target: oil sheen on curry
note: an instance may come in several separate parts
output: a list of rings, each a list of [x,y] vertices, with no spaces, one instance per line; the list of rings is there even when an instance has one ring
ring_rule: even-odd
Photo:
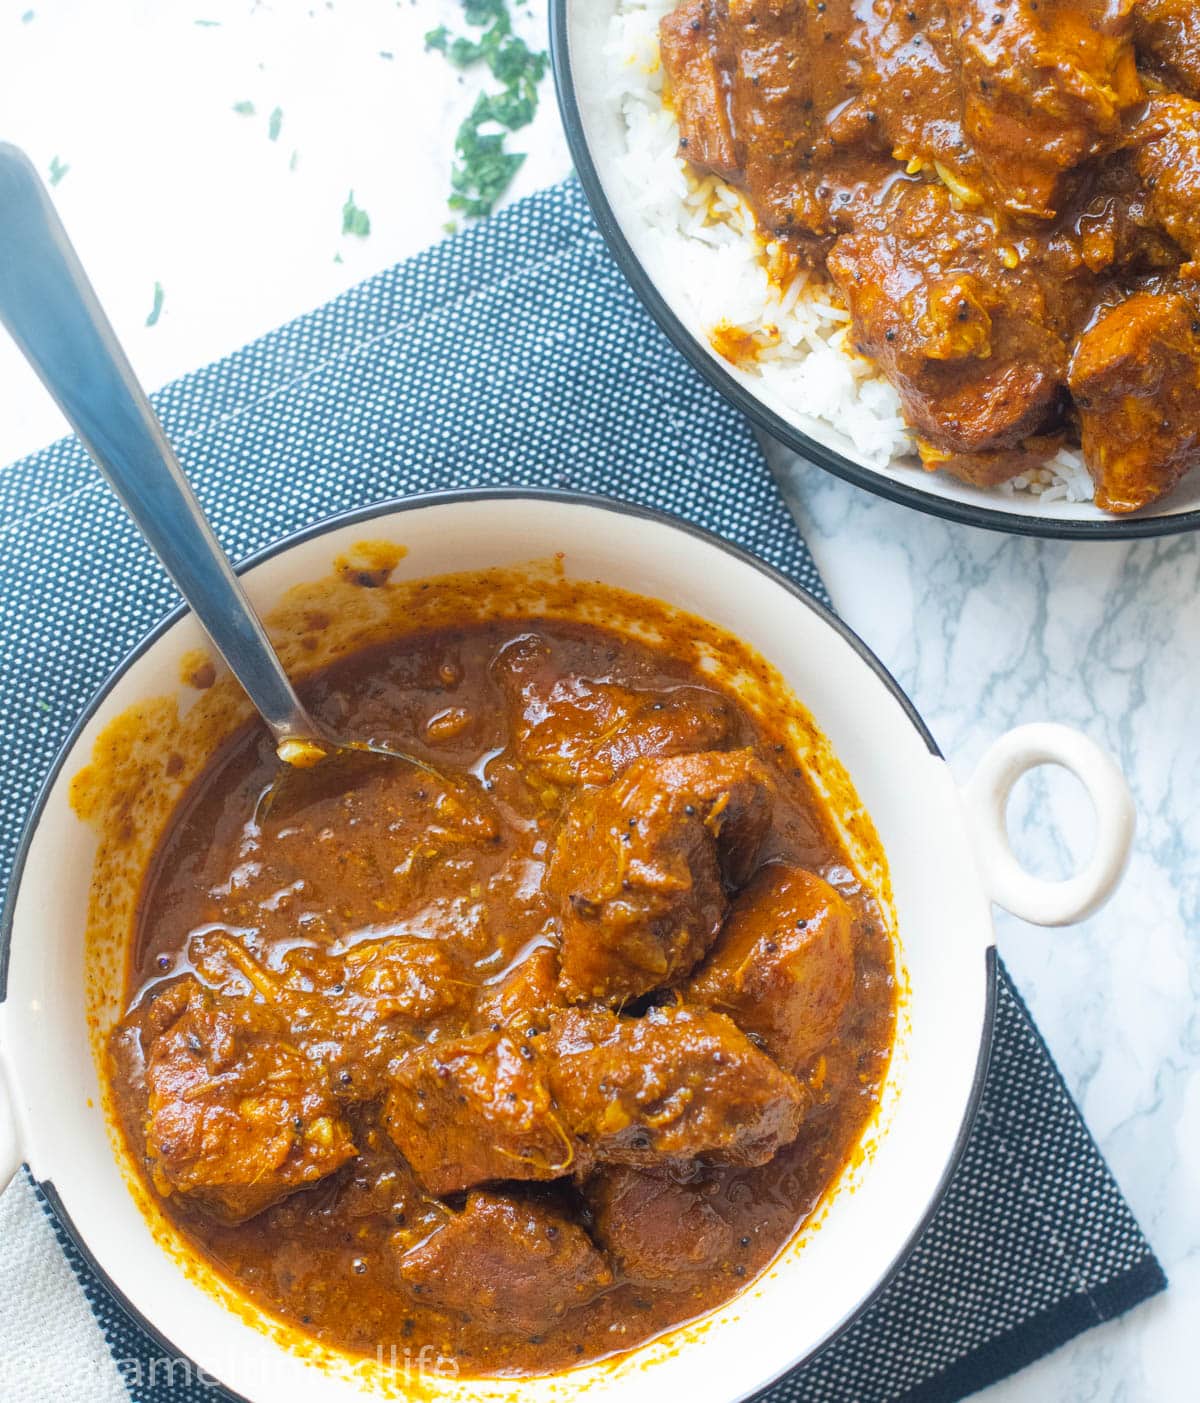
[[[264,1308],[331,1346],[368,1356],[392,1342],[415,1354],[425,1344],[468,1376],[552,1371],[622,1351],[728,1301],[775,1257],[847,1164],[875,1110],[891,1053],[897,998],[891,939],[818,797],[781,738],[663,637],[649,645],[589,623],[535,619],[472,623],[358,651],[308,679],[308,701],[338,731],[400,744],[430,767],[375,761],[331,786],[313,769],[305,790],[258,811],[279,764],[258,725],[237,731],[188,790],[145,878],[123,1017],[110,1038],[110,1080],[132,1156],[167,1214],[220,1275]]]
[[[925,463],[983,487],[998,484],[1043,463],[1064,441],[1081,446],[1102,508],[1119,514],[1142,508],[1171,489],[1200,459],[1200,14],[1195,0],[684,0],[662,23],[662,54],[687,160],[743,189],[763,231],[792,262],[826,271],[846,301],[857,347],[893,382]]]

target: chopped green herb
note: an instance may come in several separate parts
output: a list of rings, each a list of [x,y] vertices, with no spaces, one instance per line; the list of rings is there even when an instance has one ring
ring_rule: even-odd
[[[506,0],[462,0],[464,15],[468,23],[477,26],[485,26],[490,20],[508,25],[508,14]]]
[[[36,704],[39,710],[44,713],[48,713],[52,710],[50,703],[44,699],[39,699]]]
[[[27,24],[33,21],[35,17],[35,12],[31,9],[24,12],[21,16],[21,22]]]
[[[512,33],[507,0],[461,0],[465,22],[484,31],[478,38],[452,34],[444,25],[427,32],[424,43],[429,50],[440,52],[454,65],[463,69],[483,61],[502,89],[481,94],[457,134],[449,206],[469,217],[486,217],[506,190],[526,157],[506,150],[507,134],[530,124],[538,107],[538,87],[548,68],[547,54],[530,49],[524,40]]]
[[[195,26],[208,28],[211,27],[220,27],[221,22],[217,20],[207,19],[195,19],[193,22]]]
[[[442,226],[443,232],[448,235],[452,235],[458,232],[458,222],[455,220],[447,220]]]
[[[298,150],[293,150],[289,160],[289,170],[294,172],[297,168],[299,155]]]
[[[333,261],[336,264],[340,264],[345,263],[340,251],[335,254]]]
[[[70,166],[60,161],[56,154],[52,159],[49,169],[49,181],[52,186],[57,186],[69,171]]]
[[[283,112],[281,108],[277,106],[273,109],[269,119],[268,132],[269,139],[273,142],[277,141],[281,130],[283,119]]]
[[[368,237],[371,228],[369,214],[355,204],[353,189],[351,190],[343,207],[342,214],[343,218],[342,229],[343,235],[350,234],[363,238]]]
[[[501,131],[483,133],[479,128],[492,118],[488,94],[480,94],[472,113],[458,130],[455,146],[457,160],[451,172],[452,193],[448,201],[449,207],[469,217],[482,217],[491,213],[496,203],[507,189],[524,160],[524,155],[505,151],[505,134]]]
[[[250,116],[254,115],[256,110],[255,105],[252,101],[244,100],[234,104],[232,110],[239,115],[246,116]]]
[[[154,286],[153,307],[144,324],[148,327],[154,327],[159,320],[163,306],[164,298],[163,288],[157,280]]]

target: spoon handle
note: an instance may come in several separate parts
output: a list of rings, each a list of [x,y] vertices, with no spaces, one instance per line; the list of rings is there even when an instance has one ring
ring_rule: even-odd
[[[206,518],[90,284],[43,185],[26,155],[14,146],[0,142],[0,318],[157,554],[279,743],[288,739],[313,740],[320,734],[301,703]]]

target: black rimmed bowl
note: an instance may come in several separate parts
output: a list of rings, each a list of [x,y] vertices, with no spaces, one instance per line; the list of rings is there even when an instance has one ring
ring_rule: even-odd
[[[626,10],[659,12],[662,0],[644,0],[635,6],[616,0],[550,0],[552,57],[559,102],[572,155],[599,228],[627,279],[673,343],[729,400],[771,436],[807,460],[882,497],[945,519],[1015,534],[1087,540],[1133,539],[1200,529],[1200,470],[1191,474],[1168,496],[1133,517],[1113,517],[1089,502],[1045,501],[1031,493],[975,488],[944,473],[927,473],[910,460],[880,466],[856,451],[850,439],[819,419],[799,413],[764,378],[734,365],[714,350],[709,335],[721,305],[709,296],[702,314],[686,280],[694,274],[684,254],[684,236],[655,230],[645,213],[646,166],[641,164],[632,175],[619,79],[614,78],[614,65],[625,61],[624,53],[610,53],[615,17]],[[653,63],[644,50],[635,61]]]
[[[437,588],[437,577],[464,571],[529,572],[531,600],[544,598],[546,582],[528,563],[552,561],[556,579],[602,582],[706,618],[774,665],[779,686],[806,706],[873,821],[887,861],[862,874],[890,915],[903,987],[896,1046],[877,1118],[865,1132],[861,1153],[818,1214],[744,1292],[698,1324],[685,1325],[614,1360],[538,1379],[459,1379],[438,1361],[407,1357],[401,1339],[381,1340],[376,1360],[354,1361],[287,1335],[191,1257],[173,1225],[149,1206],[105,1112],[103,1049],[123,999],[120,956],[133,928],[141,876],[170,812],[146,822],[139,856],[126,854],[124,887],[96,886],[96,834],[72,809],[72,778],[92,760],[98,740],[131,708],[196,707],[195,657],[209,646],[192,614],[177,610],[111,676],[66,742],[31,817],[18,856],[0,930],[0,1185],[23,1159],[118,1299],[174,1353],[247,1400],[347,1403],[373,1390],[412,1397],[397,1369],[422,1373],[416,1395],[430,1403],[567,1403],[577,1398],[645,1403],[676,1397],[719,1403],[749,1396],[833,1337],[870,1301],[912,1245],[941,1198],[969,1130],[986,1069],[994,1010],[993,900],[1043,925],[1077,920],[1106,898],[1122,872],[1132,832],[1132,804],[1117,769],[1087,739],[1063,726],[1025,726],[997,740],[966,790],[960,788],[909,701],[858,638],[790,581],[717,538],[658,513],[567,493],[482,492],[438,495],[376,506],[302,531],[248,562],[241,573],[251,601],[266,614],[297,589],[328,580],[333,562],[365,539],[404,549],[387,588]],[[1006,796],[1020,773],[1043,762],[1068,766],[1090,790],[1098,817],[1094,854],[1083,872],[1064,883],[1043,883],[1018,868],[1003,823]],[[139,810],[151,812],[156,773],[138,748]],[[506,616],[534,614],[518,584],[504,596]]]

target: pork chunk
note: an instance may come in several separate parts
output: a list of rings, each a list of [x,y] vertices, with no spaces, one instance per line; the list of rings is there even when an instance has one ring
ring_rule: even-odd
[[[350,947],[341,960],[343,975],[340,981],[349,1010],[371,1024],[393,1019],[426,1022],[460,1007],[463,997],[463,972],[441,943],[434,940],[400,936],[361,942]]]
[[[1065,376],[1067,356],[1062,326],[1075,315],[1068,288],[1019,258],[985,218],[953,209],[948,191],[937,185],[905,187],[888,207],[836,242],[827,258],[830,273],[845,296],[854,322],[855,344],[878,365],[899,392],[906,420],[928,444],[947,455],[1016,448],[1054,421]]]
[[[843,897],[819,876],[798,868],[770,865],[763,868],[735,900],[715,948],[683,988],[684,999],[727,1013],[742,1031],[756,1036],[769,1054],[784,1068],[797,1072],[812,1060],[834,1035],[854,984],[853,913]]]
[[[1083,450],[1096,485],[1095,501],[1105,511],[1125,513],[1141,509],[1170,490],[1200,459],[1200,316],[1190,299],[1176,292],[1137,292],[1100,317],[1080,340],[1071,366],[1070,383],[1080,418]]]
[[[1095,166],[1088,193],[1072,223],[1067,237],[1074,241],[1083,264],[1096,276],[1103,276],[1113,269],[1135,274],[1176,269],[1181,261],[1181,249],[1163,228],[1161,220],[1151,208],[1155,191],[1147,187],[1138,163],[1145,158],[1137,147],[1151,137],[1153,129],[1144,121],[1134,128],[1124,146]]]
[[[1138,49],[1149,58],[1170,86],[1191,97],[1200,99],[1200,10],[1193,0],[1140,0],[1134,9],[1135,38]]]
[[[772,785],[764,768],[749,750],[636,760],[611,786],[579,793],[568,810],[557,836],[547,874],[548,889],[561,908],[561,987],[570,1002],[597,1000],[620,1005],[689,971],[711,946],[727,908],[725,885],[740,886],[749,876],[770,821]]]
[[[622,1018],[604,1010],[565,1010],[552,1016],[549,1039],[553,1055],[549,1075],[554,1098],[566,1127],[583,1143],[587,1160],[646,1167],[668,1160],[753,1165],[765,1163],[797,1134],[807,1106],[806,1093],[797,1081],[752,1044],[726,1016],[704,1009],[679,1005],[653,1010],[642,1018]]]
[[[336,957],[308,944],[294,947],[272,968],[260,954],[220,929],[193,934],[187,945],[188,960],[205,984],[223,995],[257,997],[270,1006],[295,1045],[310,1058],[328,1066],[340,1101],[372,1100],[386,1091],[388,1067],[436,1020],[460,1027],[471,989],[461,968],[438,941],[400,936],[360,941]]]
[[[598,1172],[587,1181],[584,1192],[593,1213],[596,1239],[624,1276],[642,1286],[671,1289],[681,1287],[699,1275],[711,1276],[737,1263],[737,1229],[722,1212],[719,1180],[712,1175],[689,1173],[678,1178],[666,1170],[652,1172],[616,1165]]]
[[[681,152],[690,162],[729,180],[739,175],[740,157],[731,124],[726,74],[718,50],[718,37],[709,0],[686,0],[662,19],[660,26],[660,53],[670,84],[670,98],[678,119],[681,135]]]
[[[1142,120],[1131,136],[1137,172],[1148,194],[1147,207],[1149,215],[1192,260],[1200,259],[1200,103],[1175,95],[1164,95],[1151,101]]]
[[[401,1280],[421,1290],[421,1301],[464,1314],[496,1333],[539,1332],[555,1324],[572,1309],[588,1302],[612,1284],[612,1272],[584,1230],[552,1206],[500,1193],[472,1192],[462,1212],[452,1216],[425,1241],[400,1255],[398,1270]]]
[[[548,946],[540,946],[531,952],[495,983],[484,987],[474,1010],[473,1024],[480,1029],[520,1031],[541,1030],[547,1025],[550,1010],[562,1003],[558,988],[558,963],[555,951]]]
[[[496,1179],[546,1180],[568,1173],[574,1157],[574,1144],[563,1131],[551,1102],[545,1066],[534,1041],[519,1031],[488,1032],[423,1045],[408,1054],[399,1065],[383,1112],[386,1129],[430,1193],[442,1196]]]
[[[180,1014],[161,1028],[146,1050],[145,1077],[148,1098],[144,1145],[153,1181],[160,1194],[181,1199],[219,1220],[233,1225],[253,1217],[272,1204],[336,1171],[357,1153],[349,1131],[330,1092],[326,1070],[295,1048],[274,1010],[250,998],[215,997],[195,981],[186,981],[172,994]]]
[[[1065,437],[1062,433],[1033,435],[1015,447],[967,453],[953,453],[942,450],[923,440],[917,440],[917,450],[923,467],[928,471],[943,471],[974,486],[992,488],[1042,466],[1063,444]]]
[[[513,641],[498,657],[492,671],[510,709],[515,748],[520,758],[560,785],[601,785],[609,783],[634,760],[643,756],[666,756],[721,748],[730,738],[734,722],[730,706],[719,694],[694,686],[683,686],[668,692],[643,691],[565,671],[543,639],[532,635]]]
[[[994,0],[947,0],[960,64],[965,129],[988,173],[998,200],[1015,215],[1050,219],[1059,211],[1064,176],[1084,161],[1115,145],[1120,136],[1122,115],[1145,96],[1136,71],[1129,0],[1012,0],[999,7]]]

